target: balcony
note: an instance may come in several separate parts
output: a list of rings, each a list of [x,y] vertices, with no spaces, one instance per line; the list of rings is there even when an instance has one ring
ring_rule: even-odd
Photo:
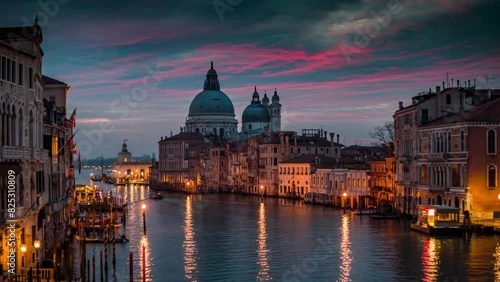
[[[447,192],[448,190],[449,189],[445,186],[437,185],[430,185],[428,186],[429,192]]]
[[[429,156],[428,157],[429,161],[439,162],[440,161],[445,161],[447,156],[447,154],[445,153],[431,153],[427,155]]]
[[[0,160],[4,161],[7,160],[41,160],[48,159],[48,151],[44,149],[36,149],[28,147],[10,146],[0,146]]]

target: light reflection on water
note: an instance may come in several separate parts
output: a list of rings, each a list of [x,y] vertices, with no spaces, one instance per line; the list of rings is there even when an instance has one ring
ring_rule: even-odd
[[[267,281],[272,280],[269,274],[268,254],[269,250],[267,246],[266,215],[266,211],[265,204],[262,202],[259,207],[258,214],[259,212],[258,227],[258,247],[257,251],[258,255],[258,261],[259,271],[257,277],[257,281]]]
[[[424,246],[422,256],[422,269],[424,277],[423,276],[422,281],[427,282],[431,282],[438,281],[439,276],[440,254],[440,248],[441,248],[439,240],[433,237],[429,237],[424,239]]]
[[[191,196],[187,196],[185,202],[185,210],[184,233],[184,240],[183,244],[184,254],[184,266],[185,278],[189,281],[198,281],[196,278],[197,267],[196,246],[195,234],[193,226],[192,198]]]
[[[349,215],[346,214],[342,216],[342,221],[340,230],[341,234],[340,245],[340,255],[341,263],[339,267],[340,272],[341,276],[340,281],[344,282],[351,281],[350,275],[351,269],[352,255],[350,237]]]

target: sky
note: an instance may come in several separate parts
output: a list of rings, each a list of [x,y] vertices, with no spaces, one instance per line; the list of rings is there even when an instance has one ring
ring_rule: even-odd
[[[70,86],[68,101],[68,115],[76,108],[77,133],[74,138],[83,158],[116,156],[125,138],[134,157],[158,152],[159,137],[178,133],[185,122],[191,101],[201,90],[211,59],[219,75],[221,89],[233,102],[237,119],[241,122],[241,114],[250,101],[255,85],[261,96],[266,92],[271,95],[276,87],[282,106],[282,130],[300,131],[306,128],[319,128],[340,134],[341,143],[369,145],[372,141],[367,132],[391,119],[401,100],[407,106],[411,101],[411,97],[440,85],[447,79],[476,81],[477,88],[500,88],[500,1],[492,0],[254,0],[207,0],[185,1],[157,0],[130,1],[64,0],[12,1],[0,0],[0,26],[19,26],[30,24],[36,13],[43,31],[43,74],[65,82]]]

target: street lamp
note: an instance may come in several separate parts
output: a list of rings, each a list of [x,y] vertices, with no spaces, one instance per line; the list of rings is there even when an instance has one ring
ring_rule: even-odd
[[[146,208],[146,204],[144,203],[142,204],[143,218],[143,222],[144,236],[146,233],[146,214],[145,216]]]
[[[25,254],[27,251],[27,246],[24,244],[23,243],[20,247],[20,251],[21,251],[23,255],[23,260],[25,256]],[[24,266],[24,262],[22,266],[23,268]]]
[[[264,186],[262,185],[261,184],[260,188],[262,192],[261,196],[262,194],[262,199],[261,197],[262,201],[264,197]]]
[[[37,282],[41,282],[40,281],[39,269],[40,267],[39,250],[41,246],[41,242],[39,240],[35,240],[34,243],[33,243],[36,250],[36,258],[37,262],[36,275]]]

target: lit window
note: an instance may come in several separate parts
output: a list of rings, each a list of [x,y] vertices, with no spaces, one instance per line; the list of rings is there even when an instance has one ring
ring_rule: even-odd
[[[488,168],[488,188],[495,188],[496,186],[496,167],[493,165],[489,165]]]

